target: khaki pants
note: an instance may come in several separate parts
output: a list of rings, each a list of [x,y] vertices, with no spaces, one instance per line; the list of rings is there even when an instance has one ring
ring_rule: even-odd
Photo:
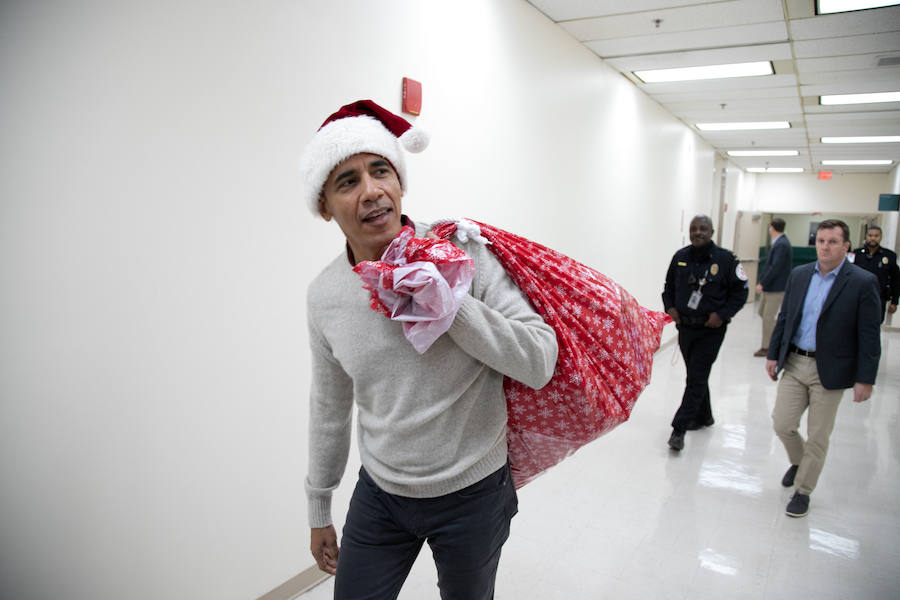
[[[817,372],[815,359],[791,352],[787,355],[783,374],[778,387],[775,407],[772,414],[774,430],[783,443],[791,464],[800,465],[795,478],[796,492],[808,495],[814,490],[823,467],[828,449],[830,435],[833,429],[838,408],[844,389],[828,390],[821,386]],[[808,409],[807,438],[806,442],[798,431],[802,414]]]
[[[783,292],[761,292],[758,313],[762,318],[762,343],[761,348],[768,348],[776,322],[778,313],[785,293]]]

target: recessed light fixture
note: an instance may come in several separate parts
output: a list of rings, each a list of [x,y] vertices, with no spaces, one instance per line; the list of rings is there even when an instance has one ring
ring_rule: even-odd
[[[827,95],[822,95],[819,97],[821,105],[837,105],[858,104],[873,103],[896,102],[900,101],[900,91],[892,91],[890,92]]]
[[[776,121],[772,122],[758,122],[704,123],[696,123],[695,125],[698,129],[706,131],[719,131],[742,130],[773,129],[783,129],[790,128],[790,123],[786,121]]]
[[[846,166],[867,166],[888,165],[892,164],[893,160],[883,159],[885,160],[879,159],[875,160],[825,160],[821,161],[822,165],[831,166],[841,165]]]
[[[735,157],[751,157],[774,156],[798,156],[800,151],[794,150],[740,150],[738,151],[727,151],[727,155]]]
[[[900,136],[846,136],[844,137],[838,136],[836,137],[821,137],[820,139],[821,143],[895,143],[900,142]]]
[[[755,167],[757,168],[750,167],[752,168],[747,168],[747,171],[753,173],[800,173],[804,171],[804,169],[799,167],[793,168],[774,168],[776,167],[763,168]]]
[[[753,62],[689,67],[633,71],[634,75],[644,83],[659,83],[681,81],[688,81],[755,76],[768,75],[774,74],[774,70],[770,61]]]
[[[896,1],[872,0],[817,0],[817,14],[828,14],[841,12],[845,12],[896,5],[900,3]]]

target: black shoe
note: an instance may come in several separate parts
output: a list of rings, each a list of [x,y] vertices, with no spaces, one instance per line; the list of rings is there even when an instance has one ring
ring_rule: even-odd
[[[806,516],[808,512],[810,499],[809,495],[802,494],[796,492],[788,504],[786,510],[786,515],[797,518]]]
[[[712,426],[715,422],[713,417],[709,417],[703,424],[704,427],[708,427]]]
[[[673,450],[678,451],[682,450],[684,447],[684,437],[685,433],[683,431],[673,430],[668,442],[669,447]]]
[[[785,487],[792,487],[794,484],[795,477],[799,467],[798,465],[791,465],[784,475],[781,483]]]

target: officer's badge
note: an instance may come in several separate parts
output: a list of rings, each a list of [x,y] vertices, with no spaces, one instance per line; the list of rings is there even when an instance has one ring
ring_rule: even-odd
[[[718,274],[719,269],[719,265],[717,263],[713,263],[710,268],[710,274],[714,276]]]
[[[889,261],[887,256],[885,256],[884,258],[883,256],[882,263],[886,265],[887,265]]]
[[[743,268],[741,263],[737,263],[735,270],[735,274],[737,278],[741,280],[747,282],[748,278]]]

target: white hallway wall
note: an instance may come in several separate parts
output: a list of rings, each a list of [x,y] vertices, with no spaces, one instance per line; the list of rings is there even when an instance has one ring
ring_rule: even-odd
[[[834,175],[831,180],[819,180],[816,174],[766,174],[756,176],[756,185],[754,193],[748,199],[752,210],[760,212],[785,213],[817,212],[874,215],[878,213],[878,194],[891,193],[892,188],[891,175],[857,174]]]
[[[344,102],[368,96],[398,111],[400,77],[411,76],[424,83],[423,121],[434,135],[431,149],[409,159],[411,179],[406,211],[419,220],[462,214],[503,226],[570,254],[614,277],[648,306],[658,307],[663,272],[673,251],[683,243],[683,220],[698,212],[715,213],[713,153],[700,139],[520,0],[417,2],[413,0],[318,2],[125,1],[31,2],[4,2],[0,11],[0,76],[4,82],[0,150],[0,382],[0,596],[21,598],[244,599],[258,596],[310,565],[304,497],[308,374],[305,323],[305,285],[343,245],[336,226],[313,219],[296,199],[295,157],[322,119]],[[350,482],[348,477],[335,510],[340,517]]]

